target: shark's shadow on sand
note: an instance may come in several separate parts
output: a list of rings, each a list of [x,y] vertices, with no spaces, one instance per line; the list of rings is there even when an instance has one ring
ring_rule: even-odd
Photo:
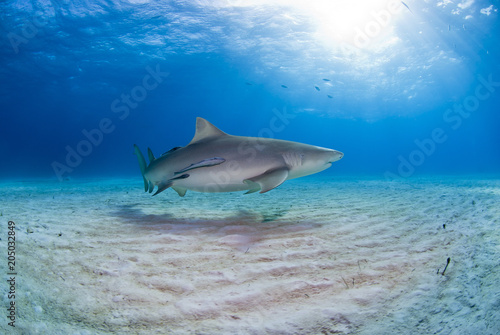
[[[110,214],[120,219],[124,223],[132,223],[142,230],[153,230],[159,233],[189,236],[202,234],[206,237],[216,239],[220,244],[225,244],[244,251],[255,242],[276,237],[284,237],[319,227],[321,223],[309,222],[305,223],[294,220],[282,219],[288,211],[283,209],[267,210],[259,212],[246,210],[239,210],[235,212],[230,212],[228,216],[210,219],[204,218],[179,218],[167,212],[159,214],[148,214],[143,211],[140,204],[127,204],[118,206]]]
[[[211,226],[242,225],[258,225],[264,223],[274,222],[280,220],[280,226],[287,223],[280,219],[288,213],[288,209],[279,209],[255,211],[251,211],[242,209],[232,213],[232,215],[221,218],[208,219],[192,218],[179,218],[167,212],[160,214],[147,214],[141,209],[139,204],[118,205],[111,214],[122,219],[123,221],[149,225],[160,224],[180,224],[188,226],[193,225],[203,224]]]

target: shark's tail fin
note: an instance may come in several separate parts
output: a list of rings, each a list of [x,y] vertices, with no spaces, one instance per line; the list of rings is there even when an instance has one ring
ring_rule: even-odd
[[[147,166],[145,159],[143,155],[137,145],[134,144],[134,153],[137,157],[138,161],[142,176],[143,176],[145,192],[147,192],[149,188],[149,184],[147,180],[144,176],[145,170]]]

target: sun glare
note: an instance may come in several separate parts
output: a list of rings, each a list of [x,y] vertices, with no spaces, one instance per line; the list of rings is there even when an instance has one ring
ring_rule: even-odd
[[[368,48],[376,44],[375,42],[390,34],[396,18],[400,13],[403,5],[401,1],[391,0],[340,0],[334,1],[324,0],[308,1],[306,6],[306,1],[298,0],[296,2],[297,7],[301,7],[317,24],[317,36],[324,44],[345,44],[360,48]]]
[[[394,26],[401,13],[410,9],[403,1],[399,0],[220,0],[227,6],[237,6],[247,7],[252,6],[281,7],[291,11],[283,15],[291,18],[295,15],[309,18],[316,27],[314,35],[325,47],[349,46],[364,49],[379,48],[382,40],[394,40],[391,35]]]

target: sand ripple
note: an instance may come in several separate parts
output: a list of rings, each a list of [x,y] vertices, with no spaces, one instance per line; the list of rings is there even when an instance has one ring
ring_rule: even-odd
[[[430,179],[399,183],[372,179],[336,181],[329,178],[290,182],[264,195],[189,193],[182,199],[171,191],[153,198],[142,192],[140,180],[123,180],[70,183],[5,183],[0,186],[3,219],[17,222],[19,275],[19,328],[27,333],[76,334],[306,334],[347,334],[428,333],[447,334],[452,332],[492,334],[500,327],[499,318],[493,311],[500,309],[500,296],[495,286],[499,281],[500,182],[496,180],[466,179]],[[453,259],[444,276],[436,273],[443,270],[447,257]],[[3,224],[2,241],[7,234]]]

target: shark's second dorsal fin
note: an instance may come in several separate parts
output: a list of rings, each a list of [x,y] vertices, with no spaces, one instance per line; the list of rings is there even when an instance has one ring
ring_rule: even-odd
[[[200,117],[197,117],[196,124],[196,130],[195,134],[193,138],[189,144],[192,144],[196,142],[210,138],[228,135],[222,131],[206,120]]]
[[[148,146],[148,158],[149,156],[150,163],[154,161],[156,159],[151,149]]]

